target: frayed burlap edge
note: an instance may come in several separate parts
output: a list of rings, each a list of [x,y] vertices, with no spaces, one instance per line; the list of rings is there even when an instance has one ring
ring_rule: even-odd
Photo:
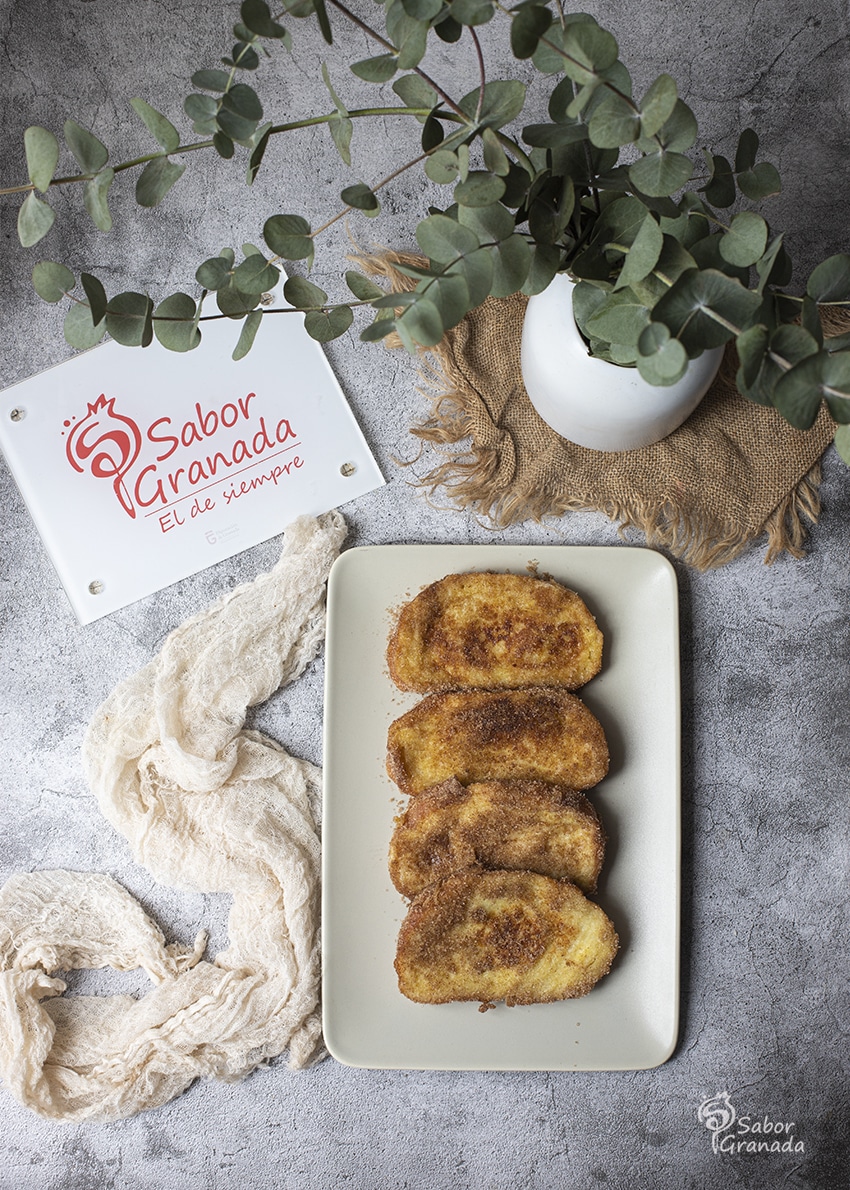
[[[573,511],[598,511],[617,524],[621,533],[633,528],[643,533],[649,546],[665,548],[682,561],[702,571],[730,563],[752,545],[754,538],[742,533],[740,524],[686,514],[667,500],[623,502],[613,500],[594,502],[545,489],[514,486],[509,492],[494,489],[493,481],[499,466],[499,450],[474,441],[471,410],[481,402],[478,395],[456,365],[452,353],[439,344],[420,353],[421,392],[431,405],[429,416],[410,430],[420,441],[447,448],[468,442],[463,455],[455,453],[412,482],[432,499],[440,489],[455,507],[472,511],[499,530],[526,520],[538,522]],[[818,461],[771,513],[759,532],[768,538],[764,562],[770,565],[782,554],[803,558],[808,525],[817,523],[820,511],[821,465]],[[422,265],[422,256],[385,250],[374,253],[359,253],[352,258],[368,275],[386,280],[392,293],[411,288],[411,281],[394,266],[399,264]],[[389,349],[401,346],[398,336],[390,334],[385,341]]]

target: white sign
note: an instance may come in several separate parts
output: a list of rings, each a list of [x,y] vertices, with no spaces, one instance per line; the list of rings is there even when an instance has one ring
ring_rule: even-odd
[[[320,346],[306,334],[301,313],[278,313],[265,316],[251,352],[237,363],[231,357],[239,326],[229,319],[206,324],[202,345],[185,355],[168,352],[155,341],[149,348],[131,349],[109,342],[0,392],[0,445],[79,620],[86,624],[279,533],[300,514],[321,514],[377,488],[384,481]]]

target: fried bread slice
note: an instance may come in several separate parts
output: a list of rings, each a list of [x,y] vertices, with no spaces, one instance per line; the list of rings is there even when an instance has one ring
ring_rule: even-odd
[[[585,897],[575,885],[531,872],[487,871],[463,871],[432,884],[413,900],[399,933],[395,965],[401,993],[415,1002],[435,1004],[457,1001],[506,1002],[507,1006],[557,1001],[586,995],[610,969],[619,944],[612,922],[599,907]]]
[[[591,788],[607,774],[609,760],[608,747],[600,722],[576,696],[558,687],[535,687],[518,690],[461,690],[429,695],[390,725],[388,736],[387,773],[405,794],[416,794],[453,776],[463,784],[489,780],[539,780],[576,789]]]
[[[402,608],[386,653],[391,677],[401,689],[426,693],[458,688],[515,688],[544,684],[576,689],[593,677],[601,667],[603,638],[595,620],[580,596],[554,580],[506,573],[453,573],[427,587]]]
[[[578,791],[537,781],[478,782],[465,787],[453,778],[416,796],[396,823],[389,850],[389,871],[393,884],[404,897],[413,898],[428,885],[454,871],[474,867],[530,871],[575,883],[586,893],[594,892],[604,856],[606,837],[592,804]]]

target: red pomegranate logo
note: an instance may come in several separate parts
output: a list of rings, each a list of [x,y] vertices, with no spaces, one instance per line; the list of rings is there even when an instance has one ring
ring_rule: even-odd
[[[82,474],[86,469],[97,478],[111,479],[114,492],[125,511],[131,518],[135,518],[136,511],[124,481],[126,475],[137,459],[142,446],[142,435],[135,420],[115,412],[114,407],[115,398],[106,399],[102,393],[94,404],[88,403],[86,416],[71,430],[66,445],[66,455],[71,466]]]

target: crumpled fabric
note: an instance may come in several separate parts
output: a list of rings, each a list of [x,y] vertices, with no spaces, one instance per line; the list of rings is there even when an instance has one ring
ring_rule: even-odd
[[[287,1050],[289,1067],[300,1069],[323,1055],[319,1006],[319,921],[320,841],[312,807],[318,804],[321,772],[310,763],[291,757],[274,741],[244,727],[247,710],[297,678],[316,655],[324,637],[326,579],[347,532],[343,518],[336,511],[319,518],[302,517],[286,530],[284,554],[271,572],[241,586],[170,634],[157,658],[115,689],[94,715],[83,743],[83,764],[103,814],[129,842],[135,859],[161,882],[189,890],[232,894],[228,947],[212,961],[202,959],[207,938],[201,933],[192,948],[170,944],[132,896],[106,874],[48,870],[14,876],[0,891],[0,1077],[18,1101],[45,1117],[68,1121],[117,1119],[163,1104],[201,1077],[234,1081]],[[120,970],[145,969],[155,986],[146,996],[61,996],[66,985],[56,972],[109,966]]]

